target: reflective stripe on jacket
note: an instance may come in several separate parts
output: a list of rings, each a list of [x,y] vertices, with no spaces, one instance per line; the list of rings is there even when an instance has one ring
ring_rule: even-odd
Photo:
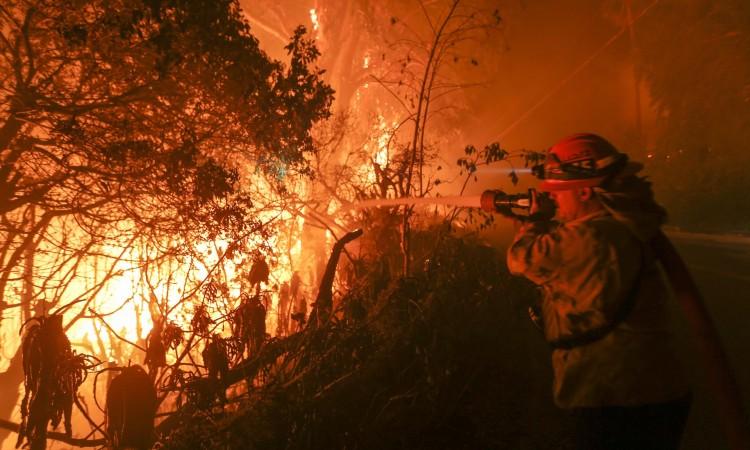
[[[653,255],[623,223],[617,221],[605,210],[563,224],[549,223],[528,223],[520,229],[506,256],[511,273],[525,276],[543,289],[542,314],[546,339],[551,342],[607,326],[616,317],[629,296],[635,295],[633,306],[626,318],[600,339],[594,342],[569,349],[554,349],[552,357],[555,402],[562,408],[644,404],[674,400],[688,391],[672,345],[666,309],[667,290]]]

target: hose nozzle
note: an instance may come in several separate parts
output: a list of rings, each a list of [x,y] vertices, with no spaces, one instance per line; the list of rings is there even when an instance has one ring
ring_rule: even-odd
[[[483,210],[489,212],[497,212],[503,214],[509,213],[511,209],[529,209],[531,205],[531,193],[508,194],[500,190],[485,190],[480,197],[480,205]]]

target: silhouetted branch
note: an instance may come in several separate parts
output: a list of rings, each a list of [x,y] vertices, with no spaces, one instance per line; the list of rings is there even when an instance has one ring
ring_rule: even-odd
[[[106,443],[105,439],[83,439],[70,437],[63,433],[51,431],[48,431],[46,438],[66,443],[75,447],[99,447],[105,445]],[[0,428],[2,428],[18,433],[19,428],[19,424],[4,419],[0,419]]]

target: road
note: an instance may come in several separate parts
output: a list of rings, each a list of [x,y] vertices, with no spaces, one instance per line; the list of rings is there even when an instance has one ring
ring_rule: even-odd
[[[746,410],[750,410],[750,326],[750,237],[720,235],[707,235],[670,232],[668,234],[689,267],[699,287],[719,333],[742,391]],[[682,446],[683,450],[728,449],[722,433],[715,403],[708,389],[700,356],[696,350],[695,342],[679,310],[675,308],[676,327],[678,331],[684,358],[692,378],[694,387],[694,401]]]

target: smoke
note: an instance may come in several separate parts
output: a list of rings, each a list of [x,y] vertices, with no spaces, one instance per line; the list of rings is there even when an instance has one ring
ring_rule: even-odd
[[[468,126],[468,134],[478,141],[492,141],[504,134],[501,144],[507,149],[530,148],[542,151],[562,137],[573,133],[586,131],[601,134],[620,146],[628,145],[636,128],[634,72],[630,44],[626,34],[621,34],[621,26],[607,16],[609,1],[580,0],[571,2],[547,1],[524,2],[524,7],[510,8],[505,18],[507,27],[507,49],[501,56],[487,65],[490,72],[490,81],[487,86],[469,93],[474,114]],[[606,45],[619,32],[619,37]]]

